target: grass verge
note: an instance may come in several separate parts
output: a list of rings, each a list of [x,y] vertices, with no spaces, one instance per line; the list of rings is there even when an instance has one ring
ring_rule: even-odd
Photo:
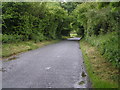
[[[58,42],[60,40],[53,40],[49,41],[44,41],[35,43],[34,41],[20,42],[16,43],[4,44],[2,46],[2,57],[5,58],[10,56],[15,55],[19,53],[31,50],[39,48],[46,45]]]
[[[80,46],[83,54],[85,65],[89,76],[92,83],[92,87],[95,88],[118,88],[118,74],[119,76],[118,72],[119,73],[118,69],[117,69],[111,65],[111,63],[106,60],[105,59],[94,46],[91,46],[90,44],[83,40],[80,41]]]
[[[119,32],[110,32],[104,35],[95,36],[93,35],[89,37],[85,38],[87,39],[85,40],[93,46],[97,47],[97,48],[100,52],[100,54],[104,56],[105,59],[112,63],[112,65],[118,68],[120,68],[120,61],[119,63],[120,57],[119,53],[120,49],[117,47],[119,46],[118,41],[119,43],[119,39],[118,35],[119,37]]]

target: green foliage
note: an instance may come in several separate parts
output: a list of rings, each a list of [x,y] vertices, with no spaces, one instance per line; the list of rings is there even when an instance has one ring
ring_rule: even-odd
[[[119,55],[118,44],[118,34],[120,27],[119,23],[120,19],[120,7],[118,2],[90,2],[88,3],[83,3],[77,6],[74,10],[71,15],[73,16],[74,20],[72,23],[73,30],[76,30],[77,33],[85,38],[88,42],[97,47],[98,47],[101,52],[101,54],[105,56],[108,60],[108,61],[113,63],[116,67],[120,67],[119,59],[120,59]]]
[[[110,3],[104,2],[106,3],[100,3],[93,2],[89,3],[83,3],[77,6],[75,10],[72,13],[73,17],[74,15],[75,22],[72,23],[75,23],[77,29],[76,30],[80,32],[82,31],[83,33],[80,34],[83,36],[84,36],[84,35],[89,38],[89,36],[93,35],[106,34],[107,32],[118,31],[120,27],[119,25],[120,11],[120,6],[119,8],[118,3]],[[80,28],[82,25],[83,29]],[[83,31],[84,28],[84,33]]]
[[[2,14],[3,20],[2,28],[3,36],[3,43],[7,43],[19,41],[27,40],[35,40],[35,42],[42,41],[42,40],[55,39],[61,38],[62,35],[66,35],[67,32],[69,35],[70,30],[68,30],[69,22],[70,22],[69,19],[67,12],[61,7],[59,3],[55,2],[57,3],[38,2],[34,3],[20,2],[4,2],[2,6],[2,10],[3,16]],[[22,35],[25,38],[21,38]],[[18,39],[19,37],[19,40]]]
[[[90,78],[90,80],[92,83],[92,88],[118,88],[119,86],[118,81],[119,75],[118,71],[119,73],[119,70],[115,68],[109,63],[105,60],[107,59],[104,59],[102,55],[101,56],[98,50],[97,52],[98,48],[96,48],[93,46],[92,46],[87,42],[83,39],[80,41],[80,45],[83,55],[86,68],[87,71]],[[107,37],[112,34],[108,34],[103,37]],[[95,39],[96,43],[98,40],[99,42],[100,38],[99,36],[99,40],[97,39]],[[102,36],[101,40],[103,38]],[[94,40],[94,39],[90,39],[93,40]],[[91,43],[93,43],[92,41]],[[94,57],[96,58],[93,58]]]
[[[80,4],[80,2],[62,2],[64,3],[60,3],[61,7],[68,11],[68,13],[70,13],[75,9],[78,4]]]
[[[2,41],[3,43],[7,43],[20,42],[20,41],[25,39],[24,36],[20,35],[9,35],[5,34],[3,35],[2,36]]]
[[[97,36],[94,35],[88,38],[87,39],[88,42],[92,45],[98,47],[98,48],[101,53],[108,61],[113,63],[114,66],[119,67],[120,67],[120,62],[119,64],[120,57],[119,56],[118,41],[118,33],[116,32],[111,32],[113,33],[109,33],[105,35],[101,35]]]

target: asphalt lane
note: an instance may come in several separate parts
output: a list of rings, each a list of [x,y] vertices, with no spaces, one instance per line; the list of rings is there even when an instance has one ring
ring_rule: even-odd
[[[88,80],[88,77],[85,70],[83,62],[82,53],[79,47],[79,42],[77,37],[77,39],[73,38],[75,39],[70,39],[61,41],[61,42],[45,46],[41,48],[34,50],[15,56],[16,59],[7,62],[3,62],[3,68],[4,70],[2,74],[2,87],[5,88],[86,88],[90,87],[90,84]],[[80,76],[83,72],[87,75],[84,77]],[[82,81],[84,82],[82,84],[78,84]]]

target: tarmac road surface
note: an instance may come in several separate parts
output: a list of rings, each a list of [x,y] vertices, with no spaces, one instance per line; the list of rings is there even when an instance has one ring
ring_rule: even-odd
[[[87,73],[86,73],[82,56],[82,53],[79,47],[79,41],[77,41],[81,38],[71,38],[73,39],[69,39],[61,41],[58,43],[53,44],[45,46],[41,48],[23,53],[18,55],[14,57],[13,56],[14,60],[8,61],[3,62],[2,85],[2,87],[5,88],[88,88],[90,87],[90,83],[88,79]],[[84,75],[86,76],[82,76],[82,73],[86,74]]]

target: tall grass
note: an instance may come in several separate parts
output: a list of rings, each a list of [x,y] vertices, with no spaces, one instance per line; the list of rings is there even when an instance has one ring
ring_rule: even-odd
[[[92,82],[92,88],[118,88],[118,81],[119,75],[118,71],[119,73],[118,69],[114,68],[111,63],[107,62],[105,58],[101,55],[100,54],[100,53],[96,47],[91,45],[83,39],[80,41],[80,45],[83,55],[86,68],[88,74],[91,82]]]
[[[58,42],[60,40],[52,40],[50,41],[51,40],[47,41],[37,42],[37,43],[33,41],[22,41],[24,42],[20,41],[22,42],[12,43],[3,43],[2,48],[2,53],[0,53],[0,56],[4,57],[2,58],[7,57],[18,54],[19,53],[27,51],[36,49],[46,45]]]
[[[120,64],[119,60],[120,60],[119,54],[118,41],[118,32],[110,32],[112,33],[108,33],[104,35],[94,36],[94,35],[86,39],[91,45],[96,46],[102,55],[110,62],[112,62],[112,63],[115,67],[120,68]]]

